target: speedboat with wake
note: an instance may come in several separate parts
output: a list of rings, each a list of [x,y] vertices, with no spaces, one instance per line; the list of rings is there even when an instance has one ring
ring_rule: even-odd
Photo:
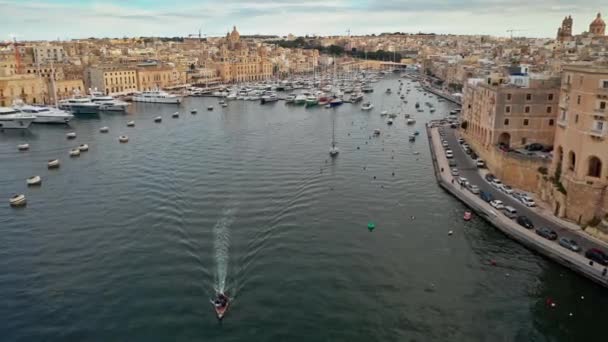
[[[219,320],[223,319],[224,316],[229,306],[230,302],[230,298],[222,292],[218,292],[215,299],[211,300],[211,302],[214,307],[217,316]]]

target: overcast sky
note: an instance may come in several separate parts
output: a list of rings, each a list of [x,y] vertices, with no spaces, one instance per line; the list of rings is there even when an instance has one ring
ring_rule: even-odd
[[[387,0],[223,0],[219,1],[201,0],[20,0],[0,0],[0,40],[7,40],[13,35],[22,40],[47,39],[64,39],[92,37],[155,36],[185,36],[201,29],[204,35],[215,36],[223,34],[235,25],[242,34],[271,34],[284,35],[291,33],[298,35],[312,34],[323,35],[345,34],[349,28],[354,35],[397,31],[406,32],[431,32],[440,33],[508,35],[506,29],[520,29],[519,35],[538,37],[553,37],[564,16],[569,14],[573,16],[575,34],[586,30],[598,11],[608,10],[608,0]]]

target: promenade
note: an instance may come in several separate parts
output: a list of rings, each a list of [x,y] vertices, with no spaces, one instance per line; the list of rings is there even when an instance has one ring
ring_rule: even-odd
[[[590,260],[585,257],[584,253],[588,247],[596,247],[595,243],[591,240],[581,242],[581,250],[578,254],[561,246],[555,241],[548,240],[536,234],[534,230],[529,230],[519,225],[513,220],[504,215],[502,211],[496,210],[478,196],[457,184],[451,175],[448,160],[445,156],[437,126],[427,125],[427,135],[433,161],[436,178],[441,187],[467,205],[477,216],[484,219],[511,238],[529,248],[592,280],[608,288],[608,275],[603,275],[605,267],[596,263],[590,264]],[[474,168],[469,168],[469,174],[475,173],[480,178],[478,171]],[[564,230],[555,229],[561,237]],[[449,132],[445,135],[451,135],[453,139],[456,139],[453,132]],[[448,126],[444,126],[446,131],[452,130]],[[451,146],[455,153],[457,146]]]

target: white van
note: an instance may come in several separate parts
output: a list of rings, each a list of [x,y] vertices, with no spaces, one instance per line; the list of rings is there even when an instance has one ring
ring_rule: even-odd
[[[504,209],[505,216],[509,217],[509,218],[513,219],[517,217],[517,210],[514,208],[510,206],[505,206]]]

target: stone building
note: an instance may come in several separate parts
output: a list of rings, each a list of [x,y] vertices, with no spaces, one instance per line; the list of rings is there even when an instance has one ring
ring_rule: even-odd
[[[598,13],[597,16],[594,21],[590,24],[589,29],[589,33],[590,33],[595,36],[605,36],[605,33],[606,25],[602,18],[601,17],[601,13]]]
[[[17,99],[29,104],[48,104],[50,100],[47,85],[44,78],[35,75],[19,74],[15,74],[10,76],[0,77],[0,106],[10,106]]]
[[[137,70],[137,87],[139,91],[147,91],[177,86],[184,83],[181,76],[180,78],[180,73],[176,68],[167,66],[150,66],[146,67],[139,67]]]
[[[499,78],[475,79],[469,79],[466,84],[463,95],[463,121],[467,122],[466,134],[483,146],[489,146],[504,145],[510,147],[518,148],[531,143],[540,143],[544,145],[552,145],[555,129],[555,121],[558,109],[559,85],[559,77],[536,76],[511,76]]]
[[[85,72],[85,87],[92,89],[96,89],[108,95],[118,95],[130,93],[137,91],[137,71],[133,68],[126,66],[117,66],[109,65],[107,66],[97,66],[87,68]]]
[[[563,188],[561,192],[564,196],[554,196],[545,199],[550,202],[556,215],[584,224],[595,217],[601,217],[608,212],[608,200],[605,195],[608,184],[608,124],[606,120],[608,116],[608,66],[570,65],[563,68],[560,106],[555,137],[555,145],[553,162],[549,174],[553,177],[555,186]]]
[[[561,42],[571,41],[573,37],[572,34],[573,20],[571,16],[567,16],[569,17],[565,17],[560,28],[558,28],[557,35],[557,40]]]

